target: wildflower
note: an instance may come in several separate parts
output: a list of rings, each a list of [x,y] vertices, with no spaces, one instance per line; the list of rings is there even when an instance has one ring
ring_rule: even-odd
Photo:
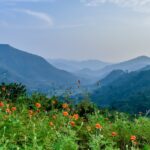
[[[96,129],[102,129],[102,127],[98,122],[95,126]]]
[[[73,121],[71,121],[70,124],[73,128],[75,126],[75,122]]]
[[[37,103],[35,104],[36,108],[41,108],[41,104],[39,103]]]
[[[52,126],[50,127],[54,126],[53,122],[49,122],[49,126]]]
[[[32,117],[33,113],[33,111],[31,110],[29,110],[29,116]]]
[[[55,119],[56,119],[56,115],[53,115],[52,118]]]
[[[4,86],[2,86],[2,91],[6,91],[6,87]]]
[[[11,112],[12,111],[8,108],[5,110],[7,111],[5,112],[10,114]]]
[[[68,107],[68,105],[69,104],[66,103],[62,104],[62,108],[65,109],[69,108]]]
[[[75,120],[78,120],[79,116],[78,114],[74,114],[73,117]]]
[[[112,132],[112,137],[118,136],[117,135],[117,133],[116,132]]]
[[[130,139],[131,141],[135,141],[136,140],[136,136],[135,135],[131,135]]]
[[[16,107],[12,107],[11,109],[12,111],[16,111]]]
[[[2,102],[0,102],[0,107],[4,107],[4,103]]]
[[[65,116],[68,116],[68,112],[63,112],[64,117]]]

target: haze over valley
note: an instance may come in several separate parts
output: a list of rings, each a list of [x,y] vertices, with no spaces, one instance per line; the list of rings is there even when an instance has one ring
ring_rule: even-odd
[[[140,95],[144,95],[145,99],[140,105],[144,105],[142,108],[145,107],[145,103],[146,103],[149,96],[150,82],[149,78],[150,74],[150,58],[147,56],[142,56],[136,57],[130,60],[114,63],[103,62],[99,60],[69,61],[71,60],[57,59],[58,60],[50,59],[44,59],[43,57],[32,54],[26,52],[13,47],[7,44],[0,44],[0,82],[9,83],[15,82],[23,84],[27,86],[29,92],[40,92],[45,93],[49,95],[55,94],[56,95],[63,95],[66,91],[70,89],[71,95],[78,97],[86,92],[90,93],[92,101],[93,101],[99,105],[106,106],[113,106],[118,109],[125,110],[127,108],[121,108],[122,103],[132,103]],[[149,107],[149,101],[145,109]],[[141,103],[142,98],[138,103]],[[135,107],[135,113],[137,110]]]

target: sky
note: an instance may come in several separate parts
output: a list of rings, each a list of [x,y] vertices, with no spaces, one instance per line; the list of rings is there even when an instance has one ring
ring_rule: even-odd
[[[116,62],[129,59],[137,56],[144,55],[150,56],[150,0],[0,0],[0,43],[6,43],[11,45],[16,48],[48,58],[61,58],[73,60],[97,59],[112,62]]]

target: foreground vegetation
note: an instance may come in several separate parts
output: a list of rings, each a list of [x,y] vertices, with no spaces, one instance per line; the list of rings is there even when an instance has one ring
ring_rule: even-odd
[[[144,114],[139,113],[139,115],[132,116],[122,113],[111,111],[99,109],[93,104],[86,99],[77,104],[74,104],[73,100],[68,97],[64,100],[60,100],[56,97],[48,98],[46,96],[38,94],[34,94],[30,96],[26,96],[25,90],[23,86],[19,85],[11,84],[13,85],[4,85],[0,86],[1,90],[0,95],[1,98],[0,103],[0,150],[68,150],[76,150],[80,149],[91,150],[131,150],[129,149],[136,150],[141,149],[146,150],[150,150],[150,122],[149,118],[145,117],[144,118]]]

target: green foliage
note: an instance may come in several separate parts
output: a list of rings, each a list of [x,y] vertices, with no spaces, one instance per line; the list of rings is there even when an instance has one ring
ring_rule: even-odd
[[[130,116],[126,114],[108,110],[103,109],[99,109],[92,103],[87,99],[82,101],[78,104],[74,105],[69,100],[68,103],[60,101],[57,97],[48,98],[44,95],[36,93],[32,94],[34,95],[28,96],[26,95],[20,96],[14,101],[7,101],[4,97],[0,102],[0,149],[5,150],[14,150],[18,149],[25,150],[86,150],[126,150],[137,150],[141,149],[145,150],[149,150],[150,144],[150,119],[146,117],[139,115],[134,116]],[[131,140],[131,136],[135,136],[136,139]]]
[[[76,110],[80,116],[85,117],[89,114],[91,114],[95,112],[96,108],[96,106],[87,99],[83,100],[82,99],[80,103],[78,103],[77,107],[76,105]]]
[[[106,107],[106,106],[116,110],[131,113],[133,114],[141,112],[145,113],[146,111],[150,109],[150,70],[146,70],[144,71],[140,71],[128,73],[120,73],[120,71],[116,71],[109,76],[105,78],[102,82],[102,87],[96,90],[91,97],[92,97],[92,99],[97,105],[101,106]],[[115,75],[115,79],[114,77]],[[110,80],[111,78],[111,82]]]
[[[10,100],[14,102],[15,101],[21,96],[25,95],[26,93],[26,87],[20,83],[12,83],[8,84],[2,83],[0,86],[0,98],[10,101]]]

